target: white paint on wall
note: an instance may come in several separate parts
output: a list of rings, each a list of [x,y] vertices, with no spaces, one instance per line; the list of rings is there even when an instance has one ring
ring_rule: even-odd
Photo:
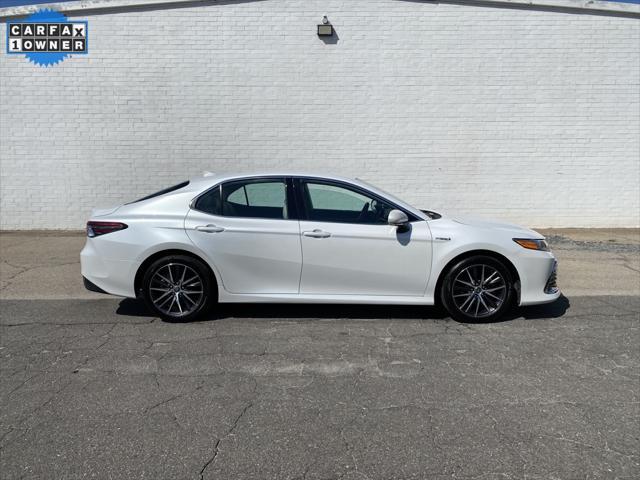
[[[36,67],[21,57],[0,54],[0,216],[2,229],[81,228],[91,208],[127,201],[206,170],[307,169],[359,176],[424,208],[496,217],[532,226],[632,227],[640,224],[640,23],[637,18],[392,0],[268,0],[204,4],[187,8],[124,10],[75,17],[89,19],[89,56],[68,59],[51,68]],[[339,36],[327,44],[315,35],[316,26],[326,13]]]
[[[75,0],[20,0],[16,5],[8,7],[0,4],[0,16],[17,15],[23,15],[31,13],[43,8],[50,8],[63,12],[69,11],[109,9],[119,7],[157,6],[167,4],[174,6],[181,4],[187,5],[196,2],[203,2],[207,0]],[[611,12],[640,13],[640,6],[632,0],[465,0],[469,4],[481,4],[499,6],[504,3],[508,7],[516,6],[527,7],[539,7],[570,10],[607,11]],[[440,0],[441,3],[460,3],[460,0]],[[240,2],[244,0],[220,0],[226,2]],[[421,0],[427,2],[436,0]],[[212,3],[217,0],[208,0]]]

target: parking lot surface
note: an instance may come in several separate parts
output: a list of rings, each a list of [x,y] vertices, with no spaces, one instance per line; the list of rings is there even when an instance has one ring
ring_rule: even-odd
[[[639,478],[639,297],[566,297],[552,305],[518,310],[507,321],[493,324],[461,324],[448,319],[433,308],[345,306],[227,306],[202,322],[172,325],[147,316],[140,304],[130,300],[6,300],[2,301],[0,410],[2,478],[406,479],[413,478]]]
[[[77,255],[85,239],[80,233],[0,233],[0,479],[54,479],[348,479],[640,479],[640,230],[564,230],[545,232],[560,263],[559,282],[566,296],[551,305],[519,309],[503,322],[490,324],[455,323],[436,308],[376,306],[227,305],[198,323],[168,324],[148,315],[141,303],[87,292],[82,286]]]

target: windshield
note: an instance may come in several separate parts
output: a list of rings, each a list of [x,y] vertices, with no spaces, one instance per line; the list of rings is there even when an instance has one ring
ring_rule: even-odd
[[[411,205],[395,196],[380,188],[364,180],[357,178],[360,183],[367,186],[373,190],[379,192],[383,194],[390,200],[394,201],[399,204]],[[442,218],[442,215],[436,212],[422,209],[417,209],[427,215],[431,220]]]

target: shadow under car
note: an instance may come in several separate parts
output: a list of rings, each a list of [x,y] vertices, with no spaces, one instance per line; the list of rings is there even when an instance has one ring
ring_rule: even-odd
[[[451,320],[447,313],[440,306],[427,306],[419,305],[413,306],[389,305],[343,304],[302,304],[250,303],[244,304],[227,303],[216,305],[214,309],[191,323],[196,322],[212,321],[225,318],[333,319],[396,319]],[[464,322],[467,323],[501,323],[523,318],[528,320],[558,318],[563,316],[570,307],[569,299],[562,294],[556,301],[547,304],[522,307],[515,307],[502,318],[493,322]],[[117,315],[141,317],[154,317],[141,299],[124,298],[120,303],[116,311]]]

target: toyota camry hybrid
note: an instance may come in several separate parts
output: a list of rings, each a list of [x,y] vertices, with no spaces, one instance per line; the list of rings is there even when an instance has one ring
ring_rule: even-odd
[[[556,261],[543,236],[534,231],[514,225],[450,217],[414,207],[365,182],[336,176],[293,174],[218,175],[207,173],[201,177],[186,181],[136,201],[113,208],[94,210],[87,224],[87,242],[80,255],[84,284],[89,290],[122,296],[142,298],[155,314],[167,320],[192,320],[219,302],[342,303],[426,305],[442,304],[456,320],[489,321],[498,319],[514,305],[530,305],[551,302],[561,295],[556,283]]]

